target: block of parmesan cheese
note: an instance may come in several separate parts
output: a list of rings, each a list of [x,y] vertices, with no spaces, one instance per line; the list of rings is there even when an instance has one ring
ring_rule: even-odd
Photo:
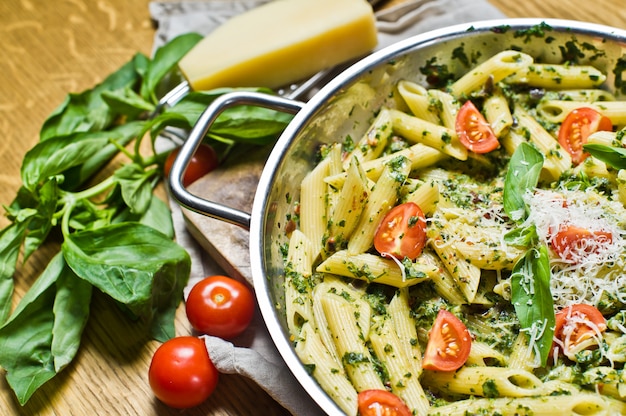
[[[365,0],[275,0],[236,16],[227,21],[205,37],[179,62],[179,68],[193,90],[206,90],[221,87],[264,87],[277,88],[306,78],[321,70],[359,57],[371,51],[377,45],[377,34],[372,6]]]

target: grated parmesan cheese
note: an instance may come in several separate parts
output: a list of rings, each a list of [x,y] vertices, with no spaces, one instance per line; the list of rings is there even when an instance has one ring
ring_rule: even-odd
[[[597,193],[592,187],[585,190],[558,189],[554,190],[539,190],[533,193],[528,193],[523,197],[531,210],[526,225],[534,224],[540,239],[549,246],[553,235],[563,226],[574,226],[586,229],[592,232],[607,232],[613,235],[611,239],[597,239],[568,252],[566,258],[561,258],[552,249],[550,259],[552,275],[551,289],[556,307],[563,307],[578,303],[588,303],[599,307],[615,296],[619,302],[626,303],[626,230],[624,226],[626,219],[626,211],[620,202],[613,201]]]

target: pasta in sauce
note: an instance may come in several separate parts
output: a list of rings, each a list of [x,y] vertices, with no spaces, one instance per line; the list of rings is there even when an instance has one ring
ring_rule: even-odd
[[[406,79],[398,83],[396,91],[407,108],[380,108],[366,133],[357,144],[341,143],[324,147],[320,161],[302,182],[297,227],[290,235],[285,261],[285,299],[287,319],[296,353],[325,391],[347,415],[357,415],[357,392],[370,389],[386,389],[399,396],[416,415],[513,414],[626,414],[626,384],[623,373],[626,351],[626,178],[625,168],[612,166],[593,156],[576,165],[557,139],[559,127],[575,108],[590,107],[609,118],[614,130],[591,133],[586,143],[625,148],[626,105],[601,88],[605,75],[590,66],[535,64],[531,56],[510,49],[495,55],[443,89],[427,87]],[[416,259],[385,257],[373,249],[373,240],[382,219],[392,207],[408,202],[417,203],[427,218],[427,243]],[[470,357],[457,371],[434,371],[422,369],[423,356],[438,310],[450,310],[472,334]],[[455,123],[460,106],[469,99],[477,105],[499,143],[496,150],[481,154],[469,151],[459,139]],[[595,326],[583,320],[585,337],[555,340],[555,313],[578,304],[591,305],[602,313],[606,322]],[[580,233],[557,235],[574,229],[589,232],[582,238]],[[547,282],[542,291],[540,277]]]

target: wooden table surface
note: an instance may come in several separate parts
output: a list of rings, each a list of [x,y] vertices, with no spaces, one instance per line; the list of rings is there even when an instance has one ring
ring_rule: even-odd
[[[102,0],[98,1],[80,0],[45,1],[41,0],[3,0],[0,4],[0,163],[0,204],[10,204],[20,184],[19,169],[24,155],[38,140],[38,132],[44,120],[62,101],[68,92],[79,92],[93,86],[124,63],[137,51],[150,54],[154,32],[148,11],[149,0]],[[91,319],[85,332],[79,354],[71,365],[36,393],[24,407],[19,406],[0,369],[0,414],[5,415],[179,415],[287,415],[286,411],[250,380],[236,375],[222,375],[220,383],[212,397],[200,407],[183,412],[167,408],[154,399],[147,381],[147,372],[152,353],[159,344],[135,335],[131,325],[119,313],[100,297],[95,296]],[[598,0],[587,2],[576,0],[489,0],[509,17],[538,17],[583,20],[620,27],[626,20],[626,9],[615,7],[615,0]],[[15,305],[59,248],[52,242],[33,255],[16,274]],[[176,322],[178,334],[190,333],[184,310],[180,309]],[[9,222],[1,216],[0,226],[4,227]],[[122,339],[116,334],[127,334]]]

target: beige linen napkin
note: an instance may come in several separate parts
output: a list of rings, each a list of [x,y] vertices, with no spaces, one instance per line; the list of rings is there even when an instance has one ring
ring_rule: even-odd
[[[258,310],[254,320],[245,333],[231,343],[215,337],[205,336],[205,341],[212,359],[219,370],[224,373],[242,375],[255,381],[277,401],[294,415],[322,415],[322,411],[302,388],[286,366],[272,342]],[[426,31],[459,23],[500,18],[505,16],[485,0],[410,0],[397,6],[378,12],[379,49],[395,42]],[[194,31],[206,35],[229,18],[246,10],[266,2],[268,0],[208,0],[184,2],[151,2],[150,12],[157,26],[153,48],[180,34]],[[178,242],[188,250],[192,258],[191,278],[187,290],[200,279],[213,274],[224,274],[219,267],[187,232],[181,208],[172,200],[171,204]]]

